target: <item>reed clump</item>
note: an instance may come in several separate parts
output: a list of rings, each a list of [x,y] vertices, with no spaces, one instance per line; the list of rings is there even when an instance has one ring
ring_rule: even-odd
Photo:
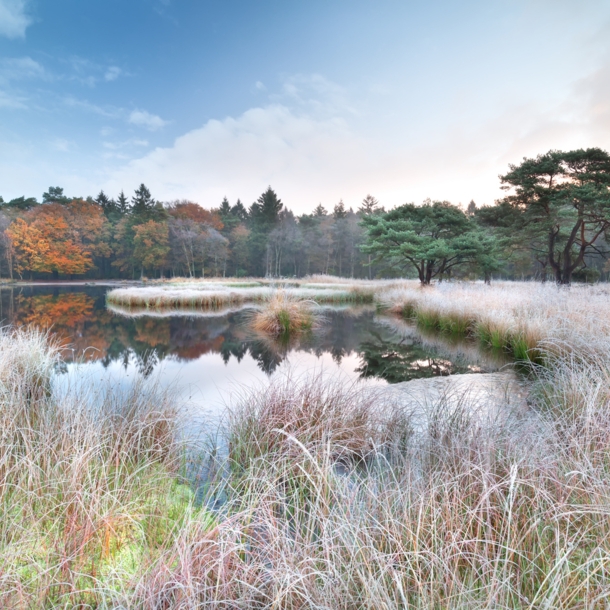
[[[274,337],[293,335],[312,330],[316,321],[316,313],[313,308],[317,303],[308,300],[300,299],[294,295],[283,290],[277,290],[254,312],[251,321],[251,326],[255,332]]]
[[[381,399],[371,392],[365,393],[357,386],[346,387],[337,381],[325,381],[318,375],[302,383],[295,382],[291,377],[276,380],[262,391],[249,394],[228,412],[229,457],[232,464],[245,468],[252,462],[260,458],[267,460],[284,459],[300,460],[305,452],[316,456],[319,452],[329,452],[335,459],[362,460],[371,452],[379,436],[375,419],[378,409],[374,408]]]
[[[187,515],[196,513],[190,490],[179,478],[183,453],[178,435],[178,414],[170,397],[154,387],[136,384],[129,392],[108,388],[93,395],[84,385],[62,392],[53,385],[53,372],[61,350],[45,335],[35,330],[0,330],[0,606],[4,608],[116,607],[130,598],[144,568],[172,542]]]

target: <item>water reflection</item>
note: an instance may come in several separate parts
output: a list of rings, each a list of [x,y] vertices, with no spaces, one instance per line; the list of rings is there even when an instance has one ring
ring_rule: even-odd
[[[105,304],[106,288],[101,286],[25,286],[0,288],[0,316],[5,324],[32,325],[49,330],[70,348],[65,350],[65,362],[95,362],[106,368],[116,363],[126,369],[133,365],[141,375],[149,376],[166,360],[179,363],[195,362],[207,355],[217,355],[222,362],[239,364],[246,357],[253,359],[259,369],[267,375],[273,374],[292,353],[306,353],[318,358],[329,355],[337,366],[341,366],[343,359],[356,357],[358,364],[352,369],[359,377],[382,379],[390,383],[425,377],[496,370],[498,365],[483,360],[479,351],[469,346],[455,347],[442,342],[430,340],[411,327],[398,320],[377,317],[373,309],[327,310],[321,331],[301,337],[287,344],[254,335],[248,329],[248,311],[232,311],[212,316],[123,316],[108,310]]]

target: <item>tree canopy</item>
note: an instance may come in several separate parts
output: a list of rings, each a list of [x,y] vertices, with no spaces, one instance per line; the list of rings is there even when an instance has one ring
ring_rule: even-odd
[[[454,267],[468,263],[475,264],[489,251],[489,240],[459,207],[444,201],[426,202],[422,205],[406,204],[382,214],[363,216],[362,221],[368,232],[367,242],[362,247],[363,252],[374,254],[374,262],[392,266],[404,271],[415,270],[420,281],[424,285],[430,284],[432,279],[449,274]]]
[[[502,185],[510,193],[495,206],[482,209],[480,215],[485,222],[500,229],[506,241],[514,246],[531,249],[543,267],[549,266],[558,284],[570,284],[574,271],[584,265],[586,254],[594,252],[604,257],[607,252],[599,247],[599,243],[610,227],[610,154],[598,148],[590,148],[565,152],[553,150],[533,158],[526,158],[518,165],[509,165],[510,171],[501,177]]]

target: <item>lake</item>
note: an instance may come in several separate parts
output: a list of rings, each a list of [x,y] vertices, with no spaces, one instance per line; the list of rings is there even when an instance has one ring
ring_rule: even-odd
[[[176,312],[167,315],[157,312],[138,314],[120,313],[107,308],[105,296],[110,287],[98,285],[24,285],[0,288],[0,318],[4,325],[32,325],[49,330],[66,345],[55,382],[65,386],[83,375],[91,386],[108,382],[125,387],[142,375],[172,389],[188,404],[194,415],[216,415],[245,388],[267,383],[275,375],[306,375],[314,372],[356,382],[380,385],[457,374],[495,372],[506,361],[481,351],[469,341],[452,342],[435,335],[425,335],[412,325],[392,316],[381,315],[372,307],[324,308],[321,329],[287,343],[255,335],[248,326],[251,309],[210,313]]]

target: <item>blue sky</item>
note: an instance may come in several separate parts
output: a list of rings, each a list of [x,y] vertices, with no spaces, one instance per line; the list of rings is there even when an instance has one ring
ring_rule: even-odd
[[[465,1],[259,0],[0,0],[0,195],[7,199],[24,194],[39,197],[51,185],[63,186],[69,195],[129,192],[143,180],[158,199],[188,198],[208,207],[218,205],[223,196],[249,203],[270,183],[294,211],[308,211],[320,202],[330,208],[341,198],[354,207],[369,192],[387,206],[428,198],[491,204],[501,194],[497,175],[522,158],[555,148],[598,146],[610,150],[610,2],[593,0]]]

